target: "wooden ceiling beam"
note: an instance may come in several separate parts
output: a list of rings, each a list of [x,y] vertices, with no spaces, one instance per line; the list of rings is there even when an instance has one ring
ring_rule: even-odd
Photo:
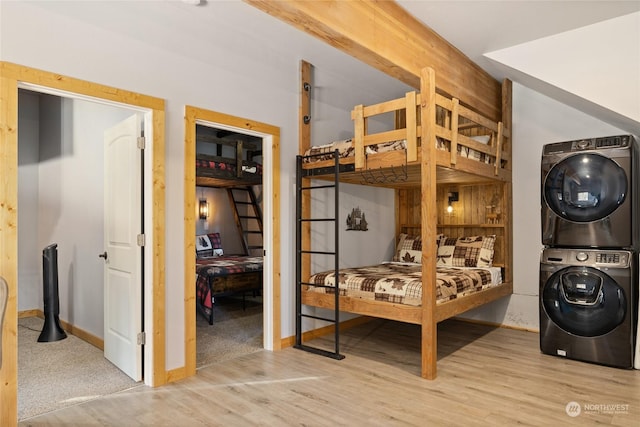
[[[443,38],[415,18],[394,1],[357,1],[321,0],[314,1],[302,0],[279,1],[269,0],[243,0],[247,3],[297,28],[318,38],[377,69],[418,89],[420,85],[420,72],[425,67],[432,67],[436,72],[436,84],[439,91],[457,98],[464,104],[497,121],[501,115],[501,84]]]

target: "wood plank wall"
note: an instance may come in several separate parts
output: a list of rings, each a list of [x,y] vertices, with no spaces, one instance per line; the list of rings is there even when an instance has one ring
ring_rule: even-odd
[[[496,235],[496,240],[494,258],[494,264],[498,266],[506,266],[508,246],[505,241],[507,218],[508,213],[503,195],[505,183],[484,183],[482,184],[439,184],[437,190],[437,231],[449,237],[455,237],[485,235]],[[420,189],[409,188],[396,190],[397,208],[397,233],[404,232],[411,234],[419,234],[421,194]],[[453,212],[447,213],[448,197],[449,192],[458,192],[458,201],[452,202]],[[499,214],[495,219],[486,214]]]

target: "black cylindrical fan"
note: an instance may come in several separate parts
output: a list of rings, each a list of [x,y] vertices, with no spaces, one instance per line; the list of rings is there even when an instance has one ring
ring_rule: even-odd
[[[57,244],[52,244],[43,249],[43,277],[44,317],[45,319],[43,328],[37,342],[45,342],[58,341],[66,338],[67,336],[65,332],[60,325],[59,318],[58,269],[57,256]]]

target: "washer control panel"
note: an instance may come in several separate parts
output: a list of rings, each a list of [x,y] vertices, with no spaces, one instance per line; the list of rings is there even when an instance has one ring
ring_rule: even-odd
[[[583,265],[593,267],[624,268],[628,267],[631,259],[631,252],[622,250],[575,249],[546,248],[542,253],[541,261],[550,264],[577,265]]]
[[[579,151],[592,150],[611,148],[622,148],[629,147],[631,143],[631,135],[620,135],[618,136],[614,136],[595,138],[591,138],[547,144],[543,147],[543,154],[546,155],[560,153],[566,153]]]

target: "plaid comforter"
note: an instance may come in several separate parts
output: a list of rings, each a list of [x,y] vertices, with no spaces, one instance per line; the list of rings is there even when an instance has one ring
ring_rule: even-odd
[[[359,298],[416,306],[420,306],[422,302],[421,264],[388,263],[378,265],[364,267],[341,269],[339,275],[339,287],[341,295]],[[488,270],[480,268],[438,268],[436,282],[437,303],[441,303],[467,295],[492,286],[491,274]],[[309,286],[310,291],[329,293],[334,293],[335,281],[335,271],[329,271],[312,275],[308,283],[327,286],[326,288]]]
[[[355,150],[352,138],[347,140],[337,141],[324,145],[311,147],[305,152],[304,156],[314,156],[312,157],[305,157],[303,160],[304,163],[308,163],[329,160],[333,160],[333,154],[335,150],[338,150],[339,156],[341,158],[351,157],[355,155]],[[406,141],[402,140],[396,140],[367,146],[365,152],[367,155],[372,154],[382,153],[390,151],[401,150],[406,148]]]
[[[210,279],[221,276],[228,276],[251,272],[261,272],[263,269],[263,258],[258,256],[224,256],[222,257],[202,258],[196,260],[196,272],[197,276],[196,287],[196,298],[207,309],[211,310],[211,296],[217,293],[225,292],[232,293],[234,289],[226,289],[222,290],[210,289]]]
[[[210,159],[196,158],[196,168],[208,169],[217,171],[220,174],[225,174],[231,177],[237,177],[237,166],[231,158],[229,161],[218,161]],[[250,161],[243,161],[242,172],[245,173],[261,175],[263,170],[262,164]]]

